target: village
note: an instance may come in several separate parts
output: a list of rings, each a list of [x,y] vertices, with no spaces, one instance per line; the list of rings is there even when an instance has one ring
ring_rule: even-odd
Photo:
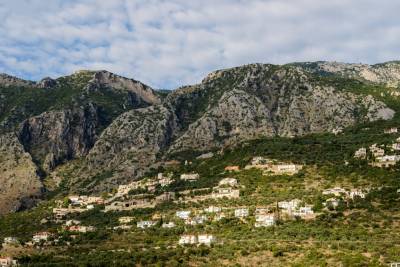
[[[398,151],[400,151],[400,136],[389,146],[373,144],[367,148],[363,147],[359,148],[354,154],[354,158],[359,159],[366,160],[370,160],[369,163],[372,167],[387,168],[396,165],[400,160],[400,155],[394,154]],[[399,129],[395,128],[389,128],[384,130],[384,134],[397,134]],[[385,154],[389,153],[390,155]]]
[[[153,208],[165,202],[180,204],[196,203],[198,204],[210,202],[223,203],[229,200],[237,200],[241,198],[241,190],[246,188],[239,183],[238,179],[231,177],[242,170],[237,166],[226,166],[224,170],[227,177],[221,179],[215,187],[197,189],[198,192],[206,192],[201,194],[189,194],[192,190],[176,192],[159,190],[164,188],[179,180],[189,184],[198,181],[202,177],[197,173],[184,173],[175,178],[172,173],[158,173],[155,178],[147,178],[124,185],[119,185],[114,194],[110,194],[106,197],[79,195],[71,195],[62,200],[57,200],[52,210],[53,217],[48,219],[60,225],[57,232],[43,231],[35,233],[29,242],[24,242],[23,247],[37,247],[56,246],[60,241],[61,233],[67,233],[72,236],[94,232],[98,229],[94,226],[84,224],[78,220],[68,217],[100,208],[100,212],[106,214],[110,212],[125,212],[140,209]],[[301,219],[306,221],[315,219],[321,212],[315,212],[312,203],[306,203],[300,199],[287,199],[261,205],[243,205],[237,206],[211,205],[200,208],[183,209],[161,213],[157,211],[147,218],[140,218],[133,216],[118,216],[118,225],[108,228],[112,231],[131,231],[135,229],[145,231],[155,228],[172,229],[181,226],[186,228],[185,233],[176,237],[176,246],[201,245],[209,246],[223,242],[215,231],[207,232],[195,230],[195,226],[208,224],[226,219],[235,218],[239,223],[250,225],[255,228],[271,227],[292,220]],[[293,176],[303,169],[304,165],[276,161],[258,156],[252,158],[249,164],[244,167],[243,171],[254,170],[260,170],[264,176],[279,175]],[[324,189],[321,193],[325,198],[323,205],[325,211],[334,210],[339,206],[357,198],[364,199],[371,189],[365,188],[348,188],[335,187]],[[22,246],[21,242],[15,237],[5,237],[2,247],[13,246]],[[13,266],[17,264],[11,257],[0,258],[0,266]],[[384,156],[381,149],[375,145],[370,147],[371,151],[379,153],[379,157]],[[363,155],[363,151],[356,151],[357,157]]]

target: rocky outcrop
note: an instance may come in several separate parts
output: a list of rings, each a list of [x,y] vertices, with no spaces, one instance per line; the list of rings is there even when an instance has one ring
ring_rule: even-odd
[[[360,96],[336,90],[332,87],[326,87],[311,83],[307,80],[307,76],[300,69],[284,69],[278,70],[269,77],[255,74],[262,72],[263,66],[255,65],[249,68],[242,81],[237,85],[237,89],[226,91],[215,106],[206,111],[200,119],[190,125],[187,131],[172,144],[170,151],[194,149],[206,151],[210,149],[233,144],[244,140],[262,137],[281,136],[287,137],[329,131],[338,128],[344,128],[362,121],[372,121],[380,119],[391,119],[395,112],[387,107],[383,102],[377,101],[370,96]],[[220,73],[207,78],[207,80],[222,77]]]
[[[339,75],[343,77],[355,79],[360,79],[375,83],[383,84],[389,87],[400,87],[400,61],[393,61],[380,64],[371,65],[365,64],[352,64],[336,62],[317,62],[303,63],[297,64],[303,67],[307,70],[312,72],[325,75],[334,74]]]
[[[110,169],[113,173],[106,182],[111,183],[117,181],[133,179],[142,175],[150,166],[156,162],[157,155],[170,144],[172,134],[176,128],[176,119],[171,111],[161,105],[157,105],[142,109],[132,110],[121,115],[104,131],[87,157],[87,168],[92,170],[92,176]],[[95,185],[97,181],[93,181]]]
[[[32,159],[29,153],[25,152],[16,135],[12,133],[0,135],[0,160],[1,164],[0,173],[0,215],[6,213],[26,208],[32,207],[35,203],[37,198],[41,195],[43,188],[40,178],[37,174],[37,168]]]
[[[147,86],[142,83],[132,79],[125,78],[106,71],[98,71],[94,73],[93,78],[89,83],[87,87],[90,90],[97,90],[105,86],[111,88],[115,90],[122,90],[127,91],[133,94],[138,102],[142,101],[146,103],[151,105],[160,103],[160,99],[151,88]],[[139,105],[139,103],[136,104]]]
[[[35,161],[42,164],[42,168],[46,171],[51,171],[54,167],[67,160],[86,155],[94,143],[97,137],[96,130],[100,124],[99,112],[96,106],[92,105],[88,105],[84,107],[59,111],[50,111],[31,118],[22,123],[19,133],[19,138],[26,150],[30,152]]]
[[[7,74],[1,73],[0,74],[0,86],[6,86],[4,87],[13,86],[32,86],[36,83],[33,82],[24,80]]]

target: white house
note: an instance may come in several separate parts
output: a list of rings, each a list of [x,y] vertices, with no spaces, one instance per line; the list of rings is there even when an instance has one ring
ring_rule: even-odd
[[[96,229],[95,227],[91,226],[74,225],[67,227],[67,229],[68,231],[73,232],[86,233],[90,232],[94,232]]]
[[[162,224],[162,228],[174,228],[176,226],[174,222],[167,222],[169,223],[164,223]]]
[[[298,199],[294,199],[289,201],[284,201],[278,202],[278,207],[281,209],[287,210],[289,211],[294,210],[300,205],[301,201]]]
[[[262,214],[264,215],[259,214],[261,215],[256,215],[255,218],[256,222],[255,223],[255,227],[266,227],[274,225],[276,221],[275,218],[276,217],[272,214]]]
[[[237,179],[233,178],[225,178],[223,179],[219,182],[219,186],[222,186],[227,185],[232,187],[237,185],[238,184]]]
[[[212,244],[214,241],[215,243],[215,237],[213,235],[207,234],[199,234],[197,240],[198,238],[198,243],[201,244],[208,245],[208,246]]]
[[[391,128],[385,129],[384,132],[386,134],[391,134],[399,132],[397,131],[399,130],[395,127],[393,127]]]
[[[208,220],[207,216],[203,215],[199,216],[197,216],[193,218],[190,219],[190,218],[185,221],[185,224],[190,225],[195,225],[202,224],[206,221]]]
[[[48,240],[52,235],[51,233],[47,232],[39,232],[34,235],[33,234],[32,240],[34,243],[38,243],[42,241],[48,241]]]
[[[184,220],[186,220],[190,217],[191,213],[191,211],[188,211],[184,210],[182,211],[178,211],[176,212],[176,216]]]
[[[392,149],[396,151],[399,151],[400,149],[400,143],[393,143],[392,145]]]
[[[249,209],[247,208],[238,208],[240,209],[235,209],[234,214],[235,217],[241,218],[248,217],[249,215]]]
[[[359,148],[356,152],[355,151],[354,158],[364,159],[366,158],[367,152],[366,148],[362,147],[363,148]]]
[[[313,209],[312,211],[312,206],[306,205],[308,206],[299,207],[298,210],[294,211],[293,214],[294,216],[305,217],[310,216],[308,215],[313,215],[314,213]]]
[[[19,244],[19,242],[17,238],[15,237],[5,237],[4,240],[4,244],[7,245],[14,245]]]
[[[205,212],[212,213],[216,213],[221,212],[221,207],[213,206],[209,206],[209,207],[204,209]]]
[[[180,179],[186,181],[195,181],[199,179],[199,177],[200,177],[198,173],[194,173],[192,174],[181,174]]]
[[[179,245],[187,245],[196,244],[198,240],[197,237],[198,236],[192,235],[182,235],[179,240]]]
[[[79,225],[81,222],[78,220],[67,220],[65,224],[66,226]]]
[[[360,190],[354,189],[350,191],[349,195],[351,199],[352,199],[356,198],[354,197],[365,198],[365,193],[364,193]]]
[[[140,228],[144,229],[147,228],[151,227],[155,225],[156,225],[157,222],[155,221],[139,221],[141,222],[137,222],[137,227]]]
[[[212,198],[221,198],[225,197],[230,198],[239,198],[240,196],[240,191],[239,189],[227,188],[216,188],[215,191],[212,192]]]

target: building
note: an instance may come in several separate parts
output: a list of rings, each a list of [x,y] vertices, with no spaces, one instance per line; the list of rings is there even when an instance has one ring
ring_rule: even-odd
[[[377,157],[381,157],[385,155],[385,150],[381,148],[380,148],[376,149],[376,150],[372,152],[372,154],[375,158]]]
[[[68,227],[67,230],[71,232],[75,232],[84,233],[93,232],[97,229],[95,227],[91,226],[71,225],[73,226]]]
[[[34,235],[33,234],[32,241],[35,243],[40,243],[42,241],[48,241],[49,239],[52,235],[51,233],[47,232],[39,232]]]
[[[366,148],[362,147],[363,148],[359,148],[356,152],[355,151],[354,158],[362,159],[365,159],[367,155],[367,151]]]
[[[197,244],[198,238],[197,240],[197,236],[193,235],[182,235],[179,240],[179,245],[190,245]]]
[[[169,185],[173,183],[175,181],[171,178],[169,177],[165,177],[163,178],[158,180],[158,184],[159,183],[161,187],[164,187]]]
[[[275,217],[273,214],[265,214],[261,215],[256,215],[255,218],[255,227],[264,227],[273,226],[275,223],[276,222]]]
[[[0,267],[5,267],[18,266],[18,264],[17,260],[12,259],[14,258],[8,257],[0,257]]]
[[[6,245],[18,245],[19,243],[18,239],[15,237],[5,237],[4,240],[3,244]]]
[[[384,132],[386,134],[393,134],[398,132],[398,129],[396,127],[392,127],[392,128],[385,129]]]
[[[118,220],[120,224],[124,224],[132,222],[134,219],[134,217],[128,216],[123,216],[125,217],[120,217]]]
[[[176,214],[176,216],[182,219],[186,220],[190,217],[191,213],[191,211],[177,211]]]
[[[240,196],[240,191],[239,189],[227,188],[215,188],[213,192],[212,193],[212,198],[216,199],[219,198],[225,198],[223,197],[230,198],[239,198]]]
[[[222,179],[219,183],[219,186],[229,186],[233,187],[237,185],[238,184],[237,179],[233,178],[226,178]]]
[[[113,227],[114,230],[120,230],[118,229],[124,230],[128,230],[132,228],[132,225],[121,225]]]
[[[400,149],[400,143],[393,143],[392,145],[392,149],[396,151],[399,151]]]
[[[209,206],[209,207],[204,209],[205,212],[212,213],[216,213],[221,212],[221,208],[219,207],[213,206]]]
[[[227,166],[223,169],[226,171],[230,172],[235,171],[239,171],[240,169],[240,167],[238,166]]]
[[[235,217],[240,218],[248,217],[249,215],[249,209],[247,208],[237,208],[239,209],[235,209],[234,214]]]
[[[160,195],[156,197],[156,201],[161,201],[161,202],[165,201],[169,201],[174,199],[175,197],[175,193],[173,192],[165,192]]]
[[[277,163],[279,164],[274,164],[265,170],[264,174],[269,175],[267,174],[278,175],[293,175],[299,172],[303,167],[302,165],[291,164],[285,163]]]
[[[278,202],[278,207],[281,209],[290,211],[294,210],[300,205],[301,201],[298,199],[294,199],[289,201],[284,201]]]
[[[65,224],[66,226],[79,225],[81,222],[78,220],[67,220]]]
[[[207,234],[199,234],[197,240],[199,244],[203,244],[209,246],[214,242],[215,242],[215,237],[213,235]]]
[[[169,223],[164,223],[162,224],[162,228],[174,228],[176,226],[174,222],[167,222]]]
[[[208,220],[207,216],[203,215],[199,216],[198,216],[185,220],[185,224],[188,225],[195,225],[202,224],[206,221]]]
[[[385,155],[387,156],[378,157],[377,156],[376,161],[371,164],[372,166],[379,167],[388,167],[393,166],[400,160],[400,156],[396,155],[390,155],[392,156]]]
[[[352,200],[353,199],[357,197],[361,198],[365,198],[365,193],[364,193],[360,190],[354,189],[349,192],[349,196]]]
[[[199,177],[200,177],[198,173],[194,173],[192,174],[181,174],[180,179],[186,181],[195,181],[199,179]]]
[[[312,206],[307,205],[307,206],[300,207],[296,210],[293,213],[294,216],[303,217],[301,218],[307,217],[313,215],[314,215],[314,211],[312,210]]]
[[[158,223],[155,221],[139,221],[141,222],[137,222],[137,227],[139,228],[146,229],[144,228],[149,228],[156,225]]]

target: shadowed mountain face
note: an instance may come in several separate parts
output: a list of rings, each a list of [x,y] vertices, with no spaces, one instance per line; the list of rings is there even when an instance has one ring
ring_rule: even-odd
[[[47,176],[52,177],[58,182],[62,180],[73,190],[100,190],[140,177],[152,167],[156,167],[171,154],[184,151],[207,151],[235,145],[246,140],[264,137],[283,136],[287,137],[324,132],[353,125],[360,122],[392,119],[394,111],[362,89],[371,86],[385,87],[389,90],[397,90],[400,72],[399,63],[393,62],[371,66],[363,65],[317,62],[313,63],[297,63],[281,66],[262,64],[255,64],[213,72],[199,84],[180,88],[167,94],[156,91],[137,81],[121,77],[105,71],[81,71],[72,75],[55,79],[46,78],[37,83],[25,81],[6,75],[0,75],[0,163],[6,167],[0,170],[0,182],[14,186],[18,185],[19,190],[4,190],[3,197],[8,200],[0,208],[3,213],[27,206],[45,190],[41,180]],[[68,178],[62,172],[66,168],[72,169]]]

